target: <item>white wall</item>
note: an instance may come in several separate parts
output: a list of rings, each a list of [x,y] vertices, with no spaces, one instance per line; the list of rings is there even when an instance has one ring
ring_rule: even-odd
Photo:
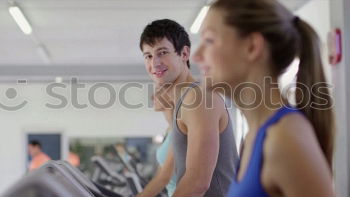
[[[0,84],[0,103],[12,106],[19,104],[25,99],[29,102],[22,110],[10,112],[0,109],[1,130],[0,133],[0,154],[1,158],[0,167],[0,194],[10,185],[21,177],[25,172],[26,145],[24,136],[26,131],[37,131],[41,132],[46,131],[50,132],[60,131],[64,132],[65,137],[92,136],[106,137],[113,136],[153,136],[157,134],[163,133],[167,125],[161,113],[154,112],[152,109],[143,108],[136,110],[127,109],[117,102],[113,107],[106,109],[97,109],[90,105],[85,109],[76,109],[69,105],[63,109],[50,109],[45,106],[45,103],[58,104],[59,101],[47,95],[45,89],[48,84],[31,84],[29,81],[27,85],[5,84]],[[142,90],[133,88],[126,93],[126,99],[133,104],[140,103],[147,104],[148,98],[146,88]],[[100,88],[96,93],[96,101],[100,103],[106,103],[109,97],[106,89]],[[92,84],[88,84],[87,88],[79,89],[79,103],[87,103],[88,98],[87,94]],[[6,91],[11,87],[16,89],[18,93],[17,97],[11,100],[6,97]],[[55,91],[70,98],[70,89],[68,85],[66,90]],[[124,84],[111,84],[117,90]]]
[[[342,32],[342,36],[343,42],[342,41],[343,58],[342,63],[332,67],[333,84],[335,84],[335,88],[334,92],[336,105],[337,131],[335,158],[335,176],[337,196],[342,197],[348,197],[350,194],[350,163],[349,148],[350,136],[348,133],[350,130],[350,117],[349,113],[350,109],[349,101],[350,97],[350,89],[348,85],[350,84],[350,59],[349,55],[350,49],[350,41],[349,37],[350,33],[350,20],[349,22],[350,15],[349,11],[350,7],[350,0],[330,0],[331,26],[333,28],[340,28]]]

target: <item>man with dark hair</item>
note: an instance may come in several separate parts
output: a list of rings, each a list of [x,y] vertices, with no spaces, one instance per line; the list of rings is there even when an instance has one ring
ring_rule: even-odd
[[[28,151],[32,159],[29,166],[29,171],[33,170],[38,168],[48,161],[52,159],[51,158],[43,152],[42,152],[41,148],[41,144],[39,141],[35,140],[31,140],[28,145]]]
[[[221,197],[225,195],[227,191],[231,181],[235,174],[235,169],[238,158],[230,119],[223,100],[219,95],[205,92],[196,82],[189,69],[190,47],[191,46],[188,35],[183,27],[174,21],[167,19],[154,21],[145,27],[140,40],[140,47],[143,54],[147,72],[155,83],[156,87],[166,87],[165,93],[175,105],[173,121],[173,131],[170,132],[173,137],[173,146],[169,150],[167,159],[165,169],[173,169],[177,178],[177,183],[175,192],[172,197],[179,197],[188,196],[195,197],[199,196],[212,197]],[[151,182],[139,196],[154,196],[162,190],[171,177],[164,172],[164,176],[159,172]],[[211,103],[211,107],[206,107],[206,101]],[[167,102],[163,104],[167,107]]]
[[[158,40],[156,39],[162,38],[166,38],[171,42],[174,47],[175,51],[179,56],[184,46],[191,47],[191,43],[189,37],[189,36],[183,27],[174,21],[168,19],[164,19],[162,20],[154,21],[154,22],[146,26],[143,33],[142,33],[140,41],[140,48],[142,52],[143,50],[143,45],[146,44],[151,46],[155,44]],[[190,64],[189,60],[185,63],[187,63],[187,67],[190,68]]]

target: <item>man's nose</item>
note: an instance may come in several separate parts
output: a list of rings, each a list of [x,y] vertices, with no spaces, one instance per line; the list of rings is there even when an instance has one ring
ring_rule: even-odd
[[[159,57],[155,56],[152,58],[152,64],[153,68],[156,68],[160,66],[160,62],[161,62]]]

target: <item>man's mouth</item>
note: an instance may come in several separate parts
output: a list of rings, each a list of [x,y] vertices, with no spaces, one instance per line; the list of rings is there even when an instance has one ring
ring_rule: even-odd
[[[166,68],[158,70],[157,70],[154,72],[152,74],[159,78],[160,78],[164,75],[167,70]]]

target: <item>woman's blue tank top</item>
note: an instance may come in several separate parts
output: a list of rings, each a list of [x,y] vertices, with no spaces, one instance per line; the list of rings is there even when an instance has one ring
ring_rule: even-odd
[[[265,191],[261,182],[261,174],[263,159],[263,149],[264,141],[268,127],[279,121],[282,117],[290,113],[301,112],[294,108],[290,107],[284,107],[280,108],[280,109],[262,125],[258,131],[253,147],[252,153],[245,173],[242,178],[238,183],[237,178],[238,174],[231,184],[227,197],[269,197],[266,191]]]
[[[170,134],[168,134],[165,139],[163,143],[161,144],[157,150],[156,155],[157,160],[161,167],[165,162],[168,154],[169,148],[172,144],[172,135]],[[173,172],[173,175],[169,183],[168,183],[166,187],[167,191],[169,197],[171,197],[175,191],[176,187],[176,177]]]

